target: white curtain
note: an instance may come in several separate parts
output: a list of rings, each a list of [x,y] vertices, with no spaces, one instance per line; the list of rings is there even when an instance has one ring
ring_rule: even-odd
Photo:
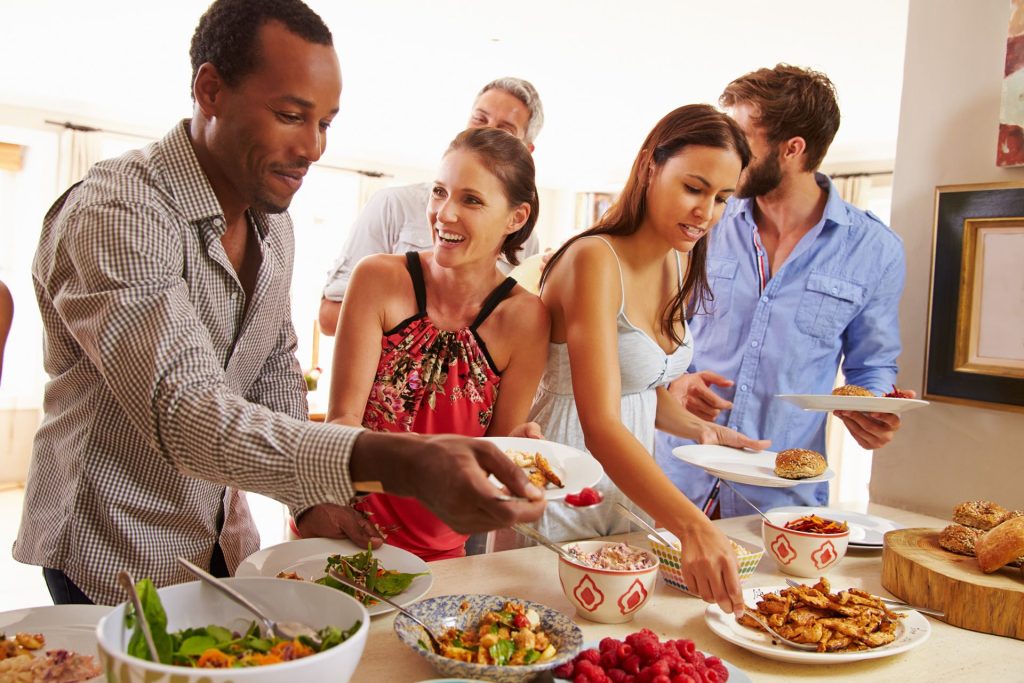
[[[853,175],[852,176],[838,177],[832,179],[842,198],[849,203],[861,209],[866,209],[867,193],[871,183],[871,176]]]
[[[58,182],[59,192],[62,192],[71,185],[81,180],[93,164],[100,160],[100,142],[97,137],[97,132],[64,128],[60,137],[58,156]]]

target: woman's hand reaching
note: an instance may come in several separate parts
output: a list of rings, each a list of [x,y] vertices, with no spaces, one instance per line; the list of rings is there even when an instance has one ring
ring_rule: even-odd
[[[701,430],[697,440],[700,444],[729,446],[735,448],[745,448],[758,451],[768,448],[771,444],[770,440],[758,440],[752,439],[739,432],[719,424],[707,422]]]
[[[684,579],[691,592],[699,595],[704,601],[717,604],[727,614],[741,615],[743,611],[743,600],[738,571],[738,561],[729,539],[709,521],[705,518],[691,527],[680,530],[671,530],[679,537],[681,544],[681,571]]]

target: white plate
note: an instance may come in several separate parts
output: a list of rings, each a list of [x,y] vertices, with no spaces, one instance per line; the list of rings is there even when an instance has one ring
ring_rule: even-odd
[[[545,491],[545,498],[550,501],[561,500],[569,493],[576,493],[585,487],[592,487],[600,481],[604,474],[602,466],[594,457],[585,452],[563,444],[537,439],[510,437],[481,437],[481,439],[493,443],[502,451],[515,450],[530,452],[539,452],[547,459],[553,470],[563,482],[564,488],[548,487]],[[500,486],[496,478],[492,477],[493,482]]]
[[[801,394],[777,394],[777,398],[785,400],[807,411],[829,411],[840,410],[899,414],[906,411],[929,405],[928,401],[913,399],[858,396],[848,396]]]
[[[235,575],[240,577],[251,576],[275,577],[282,571],[295,572],[304,579],[314,580],[324,576],[328,556],[333,554],[350,555],[366,551],[348,540],[319,538],[311,538],[282,543],[259,551],[249,556],[239,565]],[[390,599],[402,606],[413,603],[430,590],[433,579],[428,566],[421,558],[405,550],[385,544],[372,552],[384,568],[406,573],[428,572],[423,576],[415,577],[407,590]],[[394,607],[381,602],[366,608],[371,616],[394,611]]]
[[[884,534],[889,531],[903,528],[903,526],[887,519],[866,514],[825,507],[786,506],[771,509],[766,512],[797,513],[803,516],[814,515],[828,519],[847,522],[850,529],[849,545],[854,547],[879,548],[883,546]]]
[[[63,649],[83,655],[91,655],[98,665],[96,631],[96,624],[114,607],[90,605],[54,605],[16,610],[0,613],[0,630],[11,636],[18,632],[41,633],[46,638],[43,652],[55,649]],[[104,679],[102,675],[89,679],[89,683],[102,682]]]
[[[728,683],[753,683],[751,678],[744,672],[726,660],[720,658],[729,674]],[[592,649],[598,649],[599,641],[588,641],[583,644],[581,650]],[[556,683],[570,683],[567,679],[556,678],[552,676],[550,680]],[[717,656],[703,649],[705,656]],[[453,679],[441,679],[438,683],[446,682]],[[542,678],[538,679],[542,682],[549,679]],[[431,682],[425,681],[421,683],[429,683]],[[624,640],[620,637],[619,640]],[[453,680],[458,682],[458,679]]]
[[[887,645],[863,651],[823,653],[793,649],[783,644],[773,644],[769,634],[740,625],[731,614],[727,615],[716,605],[709,605],[705,612],[705,620],[710,629],[718,636],[738,646],[770,659],[798,663],[832,664],[887,657],[904,652],[924,643],[930,635],[930,624],[924,616],[914,610],[900,611],[906,617],[898,621],[896,641]],[[786,586],[749,588],[743,592],[745,603],[753,606],[765,593],[782,591]]]
[[[769,487],[786,488],[808,483],[815,483],[828,481],[834,477],[834,470],[828,469],[821,475],[811,478],[795,480],[778,477],[774,472],[776,453],[771,451],[756,452],[715,445],[698,445],[679,446],[672,450],[673,455],[683,461],[701,468],[714,476],[734,482]]]

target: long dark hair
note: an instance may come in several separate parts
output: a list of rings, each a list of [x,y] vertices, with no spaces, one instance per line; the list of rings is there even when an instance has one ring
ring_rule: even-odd
[[[595,225],[570,239],[558,249],[548,262],[541,277],[542,287],[554,265],[570,245],[583,237],[595,235],[631,235],[638,230],[646,214],[646,194],[651,175],[648,170],[652,164],[659,168],[689,145],[698,145],[736,151],[743,169],[750,163],[751,155],[745,136],[734,120],[709,105],[697,104],[677,108],[662,118],[647,136],[634,162],[629,176],[620,196]],[[707,237],[697,242],[690,254],[690,264],[679,293],[667,304],[662,317],[662,330],[677,344],[683,343],[675,329],[688,311],[700,312],[712,298],[706,275]]]
[[[535,182],[535,167],[531,153],[522,141],[506,131],[493,128],[473,128],[462,131],[451,143],[446,153],[461,149],[475,153],[484,167],[500,181],[510,206],[526,203],[530,206],[530,214],[523,226],[517,231],[506,236],[502,244],[501,252],[511,265],[519,265],[517,251],[530,238],[539,214],[539,202]]]

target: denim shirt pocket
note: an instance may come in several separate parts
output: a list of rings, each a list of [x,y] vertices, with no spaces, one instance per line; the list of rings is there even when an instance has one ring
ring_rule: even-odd
[[[394,253],[402,254],[411,251],[424,251],[429,250],[432,246],[432,237],[430,228],[423,222],[408,221],[400,229],[397,244]]]
[[[833,339],[838,337],[861,308],[866,296],[865,286],[844,278],[812,271],[808,278],[796,317],[797,327],[804,333],[813,337],[824,339]]]
[[[726,343],[729,337],[731,319],[727,314],[731,306],[733,292],[738,266],[737,260],[709,257],[706,265],[709,286],[714,298],[706,304],[712,321],[711,325],[704,328],[697,342],[706,348],[713,348],[721,344]]]

